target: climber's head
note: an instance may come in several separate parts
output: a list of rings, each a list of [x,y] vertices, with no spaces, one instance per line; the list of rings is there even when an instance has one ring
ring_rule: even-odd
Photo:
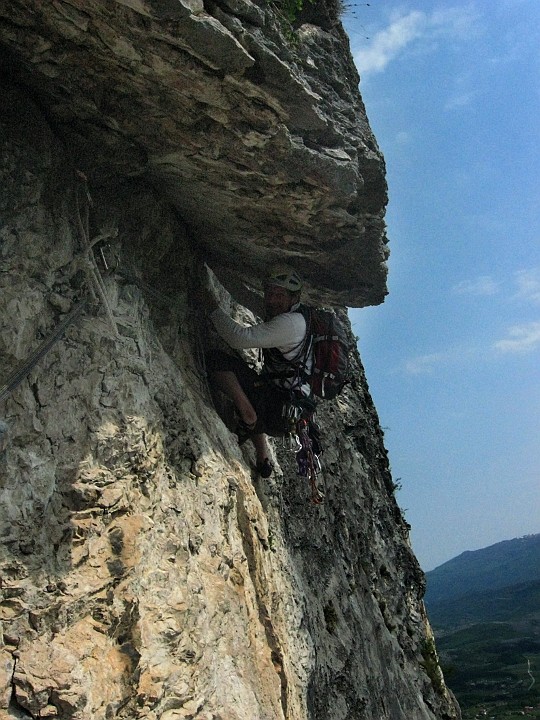
[[[271,268],[265,280],[264,289],[264,298],[266,317],[271,318],[283,313],[288,312],[293,306],[299,302],[303,283],[299,275],[293,268],[285,265],[279,265]]]
[[[303,282],[296,270],[286,265],[276,265],[271,268],[265,280],[265,288],[269,286],[283,288],[294,294],[298,293],[302,290]]]

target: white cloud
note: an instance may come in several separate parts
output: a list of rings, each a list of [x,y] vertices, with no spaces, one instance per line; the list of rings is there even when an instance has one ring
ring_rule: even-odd
[[[393,21],[387,28],[376,33],[367,48],[359,50],[355,55],[355,62],[361,73],[378,72],[383,71],[390,62],[399,55],[401,51],[416,39],[422,36],[425,32],[426,14],[418,11],[414,11]]]
[[[438,36],[444,36],[465,39],[478,36],[479,32],[478,15],[471,4],[467,7],[462,6],[450,7],[434,11],[430,17],[430,22],[434,29],[434,33]]]
[[[448,359],[448,355],[444,353],[439,352],[437,353],[431,353],[415,357],[405,362],[405,370],[408,375],[420,375],[432,373],[435,367]]]
[[[475,98],[476,100],[477,94],[475,91],[463,92],[465,93],[458,94],[450,98],[446,103],[444,107],[445,110],[452,110],[456,108],[460,108],[470,106]]]
[[[495,343],[494,347],[501,352],[522,353],[533,351],[540,345],[540,322],[531,322],[518,325],[516,325],[509,328],[507,333],[508,337]]]
[[[410,141],[410,133],[409,133],[405,131],[399,131],[396,135],[395,139],[397,144],[400,145],[405,145],[409,143]]]
[[[486,296],[495,295],[499,289],[498,283],[494,281],[492,277],[487,275],[484,275],[472,280],[465,280],[455,285],[452,289],[453,293],[461,295]]]
[[[441,351],[434,352],[416,356],[404,361],[401,367],[402,371],[409,375],[427,375],[432,374],[436,371],[453,366],[476,364],[479,360],[485,356],[485,350],[474,342],[464,341]]]
[[[537,304],[540,304],[540,268],[534,268],[529,270],[522,270],[515,273],[515,278],[518,288],[518,297]]]
[[[354,57],[357,66],[362,75],[383,71],[389,63],[403,53],[405,49],[414,45],[421,41],[433,43],[440,38],[461,38],[470,37],[475,28],[476,16],[472,10],[468,8],[457,7],[435,11],[429,14],[421,11],[413,10],[405,14],[392,15],[389,25],[375,34],[368,46],[355,52]]]
[[[530,269],[517,271],[513,275],[512,279],[514,288],[510,289],[507,277],[505,283],[507,292],[512,299],[540,305],[540,267]],[[476,278],[464,280],[458,283],[451,288],[452,292],[457,295],[490,296],[497,294],[502,288],[502,284],[489,275],[481,275]]]

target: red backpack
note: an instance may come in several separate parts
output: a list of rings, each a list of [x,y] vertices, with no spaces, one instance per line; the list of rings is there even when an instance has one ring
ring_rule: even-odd
[[[311,374],[306,375],[306,380],[309,384],[314,395],[324,399],[333,399],[340,393],[349,379],[350,373],[350,356],[351,346],[343,325],[333,311],[321,308],[317,308],[301,305],[299,309],[306,319],[307,329],[305,359],[312,353],[313,361]]]

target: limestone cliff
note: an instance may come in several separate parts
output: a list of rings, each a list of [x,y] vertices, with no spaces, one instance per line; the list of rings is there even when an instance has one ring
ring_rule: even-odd
[[[324,404],[318,415],[325,437],[323,506],[310,505],[307,482],[296,476],[290,454],[276,442],[277,473],[266,482],[252,475],[252,460],[216,413],[205,381],[202,354],[208,340],[207,327],[190,300],[190,280],[204,258],[225,286],[248,306],[262,268],[277,258],[295,264],[309,280],[308,295],[319,301],[358,306],[381,302],[385,295],[384,164],[368,126],[344,33],[330,4],[311,5],[292,32],[276,5],[239,0],[100,0],[25,0],[0,6],[1,91],[0,138],[0,425],[1,580],[0,713],[5,718],[125,718],[215,720],[428,720],[460,717],[442,679],[422,601],[424,579],[408,544],[408,528],[396,503],[382,435],[358,356],[353,381],[338,400]]]

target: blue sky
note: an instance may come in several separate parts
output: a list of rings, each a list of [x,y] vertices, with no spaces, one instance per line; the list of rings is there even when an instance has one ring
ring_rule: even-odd
[[[481,548],[499,541],[540,531],[540,2],[536,0],[491,0],[487,2],[400,2],[374,0],[368,5],[350,5],[343,18],[361,79],[360,88],[372,127],[386,159],[390,201],[387,216],[391,253],[389,264],[389,296],[382,306],[350,311],[371,390],[383,426],[394,478],[403,484],[397,498],[411,527],[412,545],[423,568],[427,571],[464,551]]]

